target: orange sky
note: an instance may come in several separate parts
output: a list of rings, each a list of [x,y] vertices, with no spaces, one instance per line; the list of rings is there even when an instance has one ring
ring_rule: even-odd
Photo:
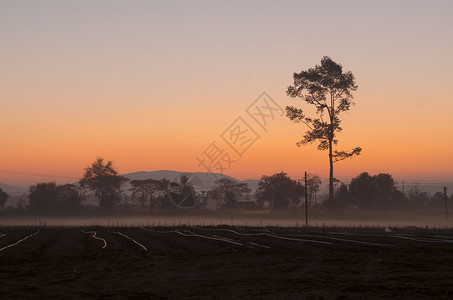
[[[220,136],[238,116],[247,117],[245,110],[264,90],[282,107],[302,102],[286,97],[285,90],[292,81],[292,74],[316,65],[327,54],[356,75],[359,88],[355,95],[356,106],[343,116],[343,131],[340,136],[339,150],[362,146],[363,156],[336,164],[336,178],[347,180],[363,171],[391,173],[398,180],[428,182],[432,181],[453,182],[453,128],[450,124],[453,103],[449,91],[453,77],[453,41],[450,37],[453,24],[450,14],[453,4],[449,1],[438,1],[431,5],[423,1],[367,3],[347,1],[340,5],[333,1],[318,3],[310,1],[213,3],[204,1],[174,1],[170,3],[135,1],[133,5],[115,1],[99,1],[92,3],[45,1],[3,1],[0,5],[0,34],[2,41],[0,56],[1,107],[0,112],[0,183],[25,186],[40,181],[71,182],[82,176],[83,168],[99,156],[113,161],[120,173],[166,169],[186,171],[204,171],[195,160],[214,139],[227,149]],[[261,137],[225,173],[239,179],[258,178],[262,175],[285,171],[295,178],[301,178],[304,170],[328,178],[328,153],[316,151],[316,145],[298,148],[295,144],[303,134],[304,128],[282,117],[270,122],[267,133],[256,128]],[[53,176],[35,176],[16,173],[48,174]],[[321,11],[326,18],[322,21],[317,17]]]

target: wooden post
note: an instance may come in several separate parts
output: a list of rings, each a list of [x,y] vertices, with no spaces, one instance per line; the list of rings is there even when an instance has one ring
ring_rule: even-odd
[[[444,193],[445,207],[446,219],[448,222],[448,209],[447,194],[447,190],[445,186],[444,187]]]
[[[307,177],[307,173],[305,170],[305,186],[304,190],[305,198],[305,219],[306,227],[308,227],[308,196]]]

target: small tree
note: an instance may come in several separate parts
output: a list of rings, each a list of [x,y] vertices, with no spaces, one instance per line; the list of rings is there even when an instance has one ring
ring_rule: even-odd
[[[351,194],[353,200],[358,207],[363,208],[376,208],[377,204],[377,187],[374,180],[373,176],[370,176],[367,172],[363,172],[352,179],[349,187]]]
[[[356,205],[361,208],[386,208],[400,206],[404,203],[404,196],[396,187],[396,183],[390,174],[385,173],[381,173],[377,175],[371,176],[366,172],[363,172],[351,180],[349,187],[352,198]]]
[[[83,197],[82,196],[79,192],[79,188],[77,185],[71,184],[66,184],[64,185],[58,185],[56,191],[58,200],[63,210],[68,211],[72,211],[80,208],[82,204]]]
[[[147,201],[148,202],[150,198],[150,194],[148,190],[147,183],[146,185],[145,180],[132,180],[131,182],[130,180],[131,188],[128,190],[132,191],[132,197],[131,195],[132,200],[137,200],[141,205],[143,210],[145,209],[145,205]]]
[[[9,197],[9,195],[0,188],[0,208],[1,210],[4,206],[6,202]]]
[[[47,213],[56,211],[60,209],[60,207],[57,196],[57,185],[53,182],[48,183],[38,183],[35,185],[30,186],[29,191],[29,209],[35,212],[43,213]]]
[[[312,174],[308,174],[307,177],[307,192],[308,198],[310,205],[312,205],[313,197],[314,199],[315,205],[317,201],[317,193],[319,192],[320,188],[322,182],[319,176],[317,175]]]
[[[283,171],[270,176],[263,175],[258,185],[258,188],[255,194],[258,204],[263,206],[265,202],[268,202],[271,208],[286,208],[299,205],[301,197],[303,194],[304,188],[301,184],[287,176]]]
[[[417,184],[410,189],[408,197],[409,203],[413,206],[426,206],[429,202],[430,195],[426,192],[421,190],[420,186]]]
[[[180,194],[185,196],[194,194],[194,188],[190,181],[189,183],[189,179],[186,175],[182,175],[181,177],[180,175],[180,181],[178,189]]]
[[[218,206],[228,208],[236,208],[238,199],[250,193],[251,189],[249,188],[247,183],[239,183],[231,179],[227,178],[222,178],[215,181],[215,188],[211,192],[212,196],[217,200]]]
[[[319,141],[318,150],[328,150],[330,170],[329,177],[329,200],[332,200],[334,195],[334,185],[333,164],[337,162],[360,154],[362,149],[358,146],[349,152],[333,150],[333,148],[338,142],[336,136],[342,129],[340,126],[340,114],[349,110],[352,103],[352,92],[357,89],[354,75],[349,71],[344,73],[342,66],[334,61],[328,56],[324,56],[321,60],[321,64],[302,72],[293,74],[294,85],[288,87],[287,94],[293,98],[298,97],[316,108],[316,117],[307,117],[302,109],[291,106],[286,107],[287,116],[292,122],[305,124],[308,128],[302,140],[297,143],[299,147],[303,145],[311,144],[312,142]]]
[[[430,198],[429,203],[431,206],[444,207],[445,203],[445,197],[443,192],[437,192]]]
[[[169,185],[169,181],[165,179],[159,180],[149,179],[144,180],[133,180],[130,182],[131,186],[130,191],[132,191],[132,197],[138,200],[141,204],[143,210],[147,201],[149,203],[150,209],[154,209],[158,207],[161,203],[160,202],[165,195],[167,194],[167,190]]]
[[[335,202],[334,203],[330,203],[328,202],[327,204],[333,205],[334,208],[344,207],[348,207],[350,208],[353,206],[351,194],[348,189],[348,185],[344,183],[341,183],[337,190],[336,188]]]
[[[198,196],[199,196],[194,187],[190,179],[184,174],[172,179],[172,181],[168,183],[168,191],[166,199],[162,204],[162,208],[169,211],[174,210],[194,208],[200,204]]]
[[[121,202],[121,187],[122,183],[127,182],[127,178],[118,175],[118,173],[113,166],[112,160],[105,163],[103,158],[99,157],[89,166],[85,170],[84,176],[80,181],[81,187],[90,189],[90,190],[94,191],[96,198],[98,199],[100,208],[105,209],[113,209],[116,203]]]

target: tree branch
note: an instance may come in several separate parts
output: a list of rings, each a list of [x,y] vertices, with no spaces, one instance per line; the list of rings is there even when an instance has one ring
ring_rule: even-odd
[[[355,147],[351,152],[341,151],[334,151],[333,158],[334,156],[334,163],[344,160],[351,157],[360,155],[362,150],[362,148],[360,147]]]

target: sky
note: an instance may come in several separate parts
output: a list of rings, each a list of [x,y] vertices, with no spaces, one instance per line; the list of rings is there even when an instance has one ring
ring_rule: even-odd
[[[302,178],[305,171],[318,175],[327,182],[329,169],[327,152],[317,150],[315,144],[298,148],[296,144],[307,129],[276,113],[263,128],[247,114],[247,108],[265,92],[278,108],[293,104],[307,110],[306,102],[286,96],[286,88],[292,84],[292,74],[316,66],[325,54],[344,66],[344,70],[355,73],[358,89],[354,94],[355,106],[342,115],[342,132],[339,136],[338,150],[348,150],[360,145],[364,150],[359,157],[335,164],[335,177],[346,182],[363,171],[373,174],[387,172],[399,181],[436,182],[453,182],[453,128],[452,123],[453,99],[450,91],[453,80],[453,1],[99,1],[41,1],[1,0],[0,8],[0,183],[24,186],[44,181],[73,182],[82,177],[84,168],[100,156],[112,161],[120,173],[157,170],[206,171],[197,159],[207,158],[214,145],[221,155],[224,169],[227,156],[233,162],[222,172],[239,179],[255,179],[281,171],[296,179]],[[225,131],[234,127],[238,118],[256,133],[254,143],[239,155],[228,145]]]

